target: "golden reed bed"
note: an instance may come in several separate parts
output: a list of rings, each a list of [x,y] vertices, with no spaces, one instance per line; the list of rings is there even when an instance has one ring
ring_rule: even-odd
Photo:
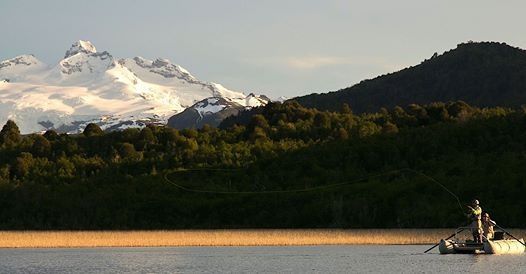
[[[81,247],[152,247],[175,246],[253,246],[318,245],[369,244],[434,244],[440,239],[448,236],[453,233],[453,229],[354,229],[350,230],[334,229],[257,229],[253,230],[186,230],[164,231],[0,231],[0,247],[5,248]],[[526,236],[526,230],[511,230],[517,236],[522,237]]]

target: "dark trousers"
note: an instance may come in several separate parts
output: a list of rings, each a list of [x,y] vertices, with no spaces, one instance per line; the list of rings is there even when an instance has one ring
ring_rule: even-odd
[[[476,243],[482,243],[483,241],[483,239],[482,234],[477,231],[473,231],[473,238]]]
[[[476,243],[482,243],[482,225],[481,220],[476,219],[472,222],[471,226],[472,234],[473,234],[473,238]]]

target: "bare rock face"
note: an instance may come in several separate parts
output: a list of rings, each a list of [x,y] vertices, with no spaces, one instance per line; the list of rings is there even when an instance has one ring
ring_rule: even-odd
[[[193,128],[197,129],[201,128],[206,124],[216,127],[227,117],[233,115],[237,115],[242,110],[246,108],[239,104],[220,97],[211,97],[203,100],[186,109],[182,112],[170,117],[168,121],[167,126],[178,129]]]
[[[70,49],[66,51],[64,58],[65,59],[70,57],[79,53],[85,53],[87,54],[96,53],[97,51],[94,45],[90,44],[92,43],[88,41],[79,40],[71,45]]]
[[[168,60],[159,58],[154,61],[147,60],[141,57],[134,57],[133,59],[136,63],[139,66],[150,71],[150,72],[158,74],[166,78],[176,78],[190,82],[198,82],[189,72],[177,65],[173,64]]]
[[[7,68],[11,66],[23,65],[28,66],[35,65],[39,63],[39,61],[33,56],[35,55],[22,55],[11,59],[0,62],[0,69]]]
[[[76,54],[62,60],[60,63],[62,73],[70,75],[71,74],[77,72],[89,71],[91,73],[98,71],[102,71],[113,68],[115,66],[113,58],[107,51],[100,53],[89,53],[79,52],[83,55]]]
[[[191,128],[201,129],[206,124],[215,127],[219,126],[220,123],[229,116],[236,115],[241,111],[253,107],[267,104],[271,100],[267,97],[262,95],[256,95],[251,93],[242,100],[233,100],[221,97],[213,97],[207,98],[199,102],[179,113],[169,118],[167,126],[178,129]]]

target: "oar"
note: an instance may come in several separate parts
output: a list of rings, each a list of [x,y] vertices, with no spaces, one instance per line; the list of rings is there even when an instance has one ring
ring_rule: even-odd
[[[453,237],[459,233],[460,232],[464,230],[464,228],[463,228],[459,230],[445,239],[446,240],[447,240]],[[425,251],[423,252],[426,253],[438,246],[440,243],[440,242],[438,243],[432,247]]]
[[[512,237],[512,238],[516,240],[523,245],[526,246],[526,244],[521,241],[517,238],[501,227],[495,223],[495,226],[500,229],[508,235]]]

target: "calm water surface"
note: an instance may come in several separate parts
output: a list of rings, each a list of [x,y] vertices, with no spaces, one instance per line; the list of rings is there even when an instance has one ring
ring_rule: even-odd
[[[303,246],[281,247],[188,247],[166,248],[122,248],[56,249],[0,249],[0,273],[216,273],[220,272],[317,273],[449,273],[453,272],[484,273],[526,273],[526,255],[453,255],[425,254],[421,253],[429,246]]]

